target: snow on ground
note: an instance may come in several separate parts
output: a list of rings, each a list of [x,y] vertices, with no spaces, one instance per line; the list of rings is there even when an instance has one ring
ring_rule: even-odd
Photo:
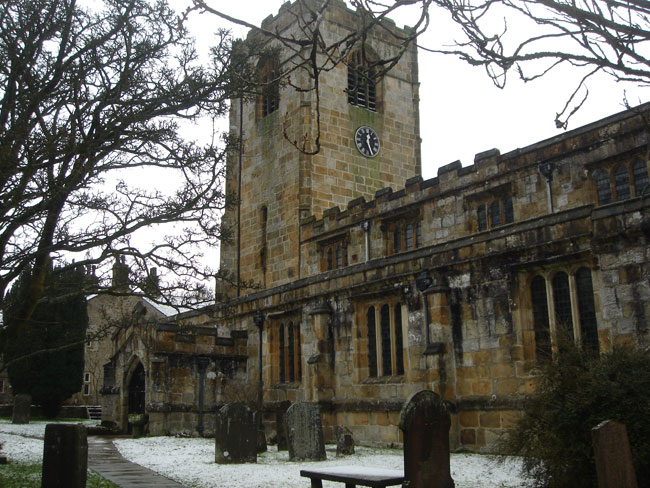
[[[10,420],[0,419],[0,444],[3,444],[1,451],[10,461],[23,462],[41,462],[43,453],[43,439],[46,425],[52,421],[33,421],[28,424],[12,424]],[[97,421],[65,421],[61,423],[83,423],[87,425],[95,425]]]
[[[334,446],[327,446],[327,462],[293,462],[288,460],[288,453],[284,451],[278,452],[275,446],[270,446],[269,451],[258,456],[258,464],[234,465],[218,465],[214,463],[214,440],[165,437],[153,437],[137,439],[120,439],[115,441],[117,448],[124,457],[193,488],[211,488],[217,486],[229,486],[235,488],[304,488],[309,486],[309,479],[300,477],[300,470],[339,466],[360,466],[403,470],[403,454],[401,450],[357,447],[355,455],[336,459]],[[511,458],[500,464],[494,457],[471,454],[453,454],[451,458],[451,469],[456,488],[524,488],[527,481],[519,474],[521,465],[517,459]],[[341,488],[341,483],[324,482],[324,487]]]
[[[397,469],[403,471],[403,454],[401,450],[357,447],[354,455],[336,459],[335,446],[327,445],[327,462],[293,462],[288,460],[288,453],[284,451],[278,452],[275,446],[270,446],[269,451],[258,456],[258,464],[232,465],[218,465],[214,463],[214,440],[197,438],[149,437],[138,439],[115,439],[114,443],[125,458],[175,480],[191,488],[212,488],[216,486],[228,486],[234,488],[304,488],[309,486],[309,479],[300,477],[300,469],[316,469],[330,467],[361,466],[365,468]],[[527,483],[520,473],[521,462],[514,457],[500,463],[494,457],[472,454],[451,454],[451,469],[456,488],[523,488]],[[5,443],[1,451],[11,460],[21,462],[41,462],[46,421],[34,421],[24,425],[13,425],[9,420],[0,420],[0,443]],[[342,483],[324,482],[324,488],[342,488]]]

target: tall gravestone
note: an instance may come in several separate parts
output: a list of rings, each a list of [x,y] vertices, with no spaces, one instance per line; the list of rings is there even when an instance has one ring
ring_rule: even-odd
[[[338,426],[336,430],[337,447],[336,452],[337,457],[342,456],[351,455],[355,453],[355,445],[353,435],[350,429],[345,426]]]
[[[215,462],[220,464],[253,463],[257,462],[257,440],[258,428],[254,412],[241,402],[224,405],[217,413],[215,425]]]
[[[637,488],[637,481],[632,461],[632,457],[625,425],[612,421],[605,421],[592,429],[592,440],[599,488]]]
[[[12,424],[28,424],[30,419],[31,396],[27,394],[17,394],[14,398],[14,402],[12,418]]]
[[[435,392],[428,390],[423,390],[412,395],[407,401],[401,410],[399,427],[403,431],[404,457],[404,469],[405,485],[409,488],[454,488],[454,482],[450,473],[449,435],[450,425],[450,415],[442,399]]]
[[[276,418],[276,435],[277,447],[278,451],[286,451],[288,448],[286,434],[286,429],[285,422],[287,409],[290,407],[291,403],[285,400],[279,403],[275,412]]]
[[[318,461],[326,459],[324,440],[319,408],[313,404],[305,402],[296,402],[286,411],[285,421],[287,440],[290,460],[305,460]]]
[[[88,448],[86,428],[79,424],[47,424],[45,430],[41,488],[86,488]]]

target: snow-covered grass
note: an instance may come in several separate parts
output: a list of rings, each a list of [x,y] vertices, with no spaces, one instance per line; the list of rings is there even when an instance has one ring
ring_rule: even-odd
[[[284,451],[278,452],[275,446],[270,446],[269,451],[259,455],[257,464],[235,465],[218,465],[214,463],[214,440],[206,439],[163,437],[151,437],[138,439],[120,439],[115,441],[117,448],[124,457],[193,488],[211,488],[217,486],[229,486],[235,488],[304,488],[309,486],[309,479],[300,477],[300,470],[339,466],[360,466],[403,470],[403,454],[401,450],[357,447],[354,455],[336,459],[335,446],[327,446],[327,462],[293,462],[288,460],[288,453]],[[520,488],[526,486],[526,480],[519,474],[521,465],[518,459],[511,458],[502,463],[489,456],[470,454],[452,454],[451,459],[451,469],[456,488]],[[341,488],[341,483],[324,482],[324,487]]]
[[[269,451],[259,455],[257,464],[233,465],[218,465],[214,463],[214,440],[197,438],[150,437],[138,439],[116,439],[114,443],[125,458],[192,488],[212,488],[216,486],[229,486],[235,488],[304,488],[309,486],[309,479],[300,477],[299,470],[339,466],[358,466],[403,470],[403,455],[401,450],[357,447],[354,455],[336,459],[334,446],[327,445],[327,462],[293,462],[288,460],[288,453],[284,451],[279,452],[271,445]],[[520,473],[521,463],[515,457],[499,463],[494,457],[472,454],[451,454],[451,469],[456,488],[521,488],[526,486],[526,480]],[[40,462],[42,458],[44,429],[48,422],[38,421],[25,425],[14,425],[9,421],[0,419],[0,442],[4,442],[3,453],[11,460],[21,462]],[[343,484],[324,482],[324,487],[341,488]]]

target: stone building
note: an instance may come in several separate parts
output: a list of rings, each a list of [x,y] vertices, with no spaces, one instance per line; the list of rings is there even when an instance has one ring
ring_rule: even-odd
[[[488,451],[499,434],[517,421],[524,397],[532,392],[537,365],[552,356],[560,334],[567,334],[583,347],[603,352],[620,343],[643,343],[648,340],[647,317],[650,313],[648,147],[647,105],[618,114],[542,142],[504,154],[495,149],[478,154],[470,167],[456,162],[439,169],[437,177],[424,181],[420,175],[416,54],[409,51],[393,71],[359,99],[349,95],[355,87],[355,59],[330,71],[322,79],[322,148],[315,157],[301,154],[283,139],[281,114],[303,134],[313,130],[313,105],[306,95],[286,89],[266,93],[240,110],[236,101],[231,112],[232,129],[238,133],[240,115],[244,137],[242,157],[230,160],[228,184],[241,195],[241,208],[226,215],[225,220],[239,230],[240,240],[222,251],[222,267],[240,277],[239,287],[226,290],[231,298],[210,308],[177,316],[170,321],[143,321],[116,336],[111,364],[113,396],[121,398],[123,428],[130,377],[141,374],[150,432],[196,431],[209,435],[216,407],[228,399],[227,386],[255,389],[262,382],[266,432],[273,435],[275,412],[289,401],[311,401],[320,405],[326,436],[331,439],[336,425],[347,425],[361,443],[400,444],[398,419],[401,406],[411,393],[429,387],[451,403],[453,447]],[[338,35],[355,25],[355,13],[334,1],[321,27],[325,35]],[[284,5],[278,15],[265,20],[263,26],[293,31],[299,2]],[[368,43],[377,54],[390,49],[391,39],[382,29],[382,36],[369,36]],[[253,293],[240,285],[250,280],[262,286]],[[354,137],[358,128],[369,128],[360,139]],[[367,93],[376,93],[373,105]]]

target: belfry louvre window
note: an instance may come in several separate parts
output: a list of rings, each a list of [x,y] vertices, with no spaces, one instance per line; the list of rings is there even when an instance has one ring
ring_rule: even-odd
[[[349,104],[361,107],[373,111],[377,111],[377,101],[376,78],[375,69],[370,64],[368,59],[364,59],[364,54],[360,49],[351,53],[348,63],[348,86],[347,91]]]
[[[280,383],[291,382],[297,382],[301,380],[302,376],[300,333],[300,324],[290,321],[285,323],[280,323],[279,328],[279,349],[278,353],[279,363],[278,365],[279,375],[278,379]]]
[[[367,341],[368,347],[367,353],[368,359],[368,377],[397,376],[404,375],[404,348],[402,324],[402,303],[385,303],[377,306],[372,305],[367,308],[365,316],[366,320]]]
[[[530,294],[536,354],[538,361],[549,357],[551,349],[551,343],[557,343],[557,333],[566,333],[587,350],[599,351],[598,331],[591,270],[583,265],[571,274],[564,271],[558,271],[551,274],[537,275],[530,281]],[[547,297],[552,300],[549,304]]]

